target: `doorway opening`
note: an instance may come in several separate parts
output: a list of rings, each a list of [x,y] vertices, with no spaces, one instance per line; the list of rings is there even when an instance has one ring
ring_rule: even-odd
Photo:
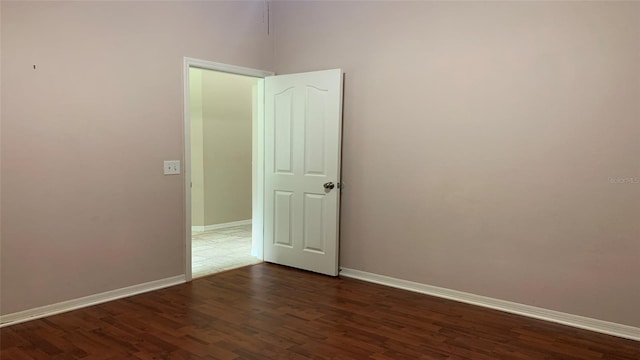
[[[262,156],[260,134],[262,130],[262,78],[272,73],[191,59],[185,59],[185,181],[187,242],[186,257],[186,279],[204,276],[238,267],[262,262],[262,229],[261,172],[260,165]]]

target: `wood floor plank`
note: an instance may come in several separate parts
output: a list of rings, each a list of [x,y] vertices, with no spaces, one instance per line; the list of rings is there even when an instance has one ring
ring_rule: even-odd
[[[180,285],[0,329],[0,359],[220,359],[224,360],[247,359],[479,359],[607,359],[640,360],[640,342],[633,341],[429,296],[350,279],[329,277],[265,263],[217,274]]]

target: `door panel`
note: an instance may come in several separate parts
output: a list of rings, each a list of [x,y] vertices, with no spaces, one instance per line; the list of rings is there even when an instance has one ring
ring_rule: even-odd
[[[316,194],[310,194],[306,193],[303,201],[304,203],[304,220],[303,227],[304,231],[303,244],[303,250],[306,251],[316,252],[320,254],[324,254],[325,244],[325,237],[323,223],[324,213],[323,209],[325,196]]]
[[[293,174],[293,120],[293,88],[289,88],[279,93],[274,95],[273,100],[274,114],[274,128],[275,142],[278,146],[274,148],[275,154],[275,171],[278,173],[284,173]]]
[[[325,183],[340,184],[340,154],[342,118],[342,70],[337,69],[314,72],[267,77],[265,81],[265,213],[264,260],[334,276],[338,274],[338,250],[340,187],[324,188]]]
[[[274,220],[275,224],[274,233],[274,244],[277,246],[284,246],[290,248],[293,246],[292,237],[293,232],[291,228],[292,224],[292,215],[293,217],[292,208],[293,192],[276,190],[274,202],[275,203],[274,212],[275,219]]]

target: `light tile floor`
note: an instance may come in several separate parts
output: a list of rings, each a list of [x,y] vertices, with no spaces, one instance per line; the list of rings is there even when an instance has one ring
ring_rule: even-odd
[[[192,236],[192,277],[195,278],[204,276],[223,271],[262,262],[261,260],[250,255],[251,251],[251,225],[241,225],[227,228],[202,232],[194,232]]]

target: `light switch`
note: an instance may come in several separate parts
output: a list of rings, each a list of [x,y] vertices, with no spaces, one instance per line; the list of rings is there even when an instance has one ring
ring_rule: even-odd
[[[178,160],[166,160],[168,161],[164,161],[164,175],[173,175],[180,174],[180,161]]]

